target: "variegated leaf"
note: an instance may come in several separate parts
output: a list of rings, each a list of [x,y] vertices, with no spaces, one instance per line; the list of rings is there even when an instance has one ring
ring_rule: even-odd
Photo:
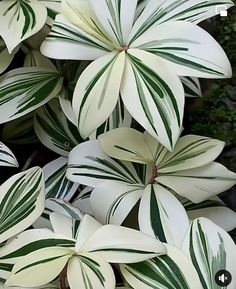
[[[75,245],[75,241],[72,239],[65,236],[58,235],[49,230],[43,229],[32,229],[24,232],[13,238],[0,249],[0,274],[1,278],[7,279],[9,276],[13,267],[16,263],[18,261],[27,254],[31,253],[33,251],[38,250],[43,248],[58,247],[73,248]]]
[[[88,289],[92,288],[101,289],[115,289],[115,277],[112,268],[104,259],[89,253],[84,252],[78,256],[74,256],[70,259],[68,263],[67,274],[69,284],[71,289],[75,289],[80,288]]]
[[[66,175],[69,180],[89,186],[94,187],[100,183],[105,180],[114,180],[127,182],[131,184],[137,183],[141,182],[132,164],[128,162],[124,162],[117,160],[112,159],[103,152],[97,140],[91,140],[91,141],[82,143],[73,149],[69,154],[67,174]]]
[[[78,196],[73,200],[72,205],[80,209],[83,213],[88,214],[92,216],[94,215],[93,211],[92,211],[90,203],[90,199],[91,193],[93,189],[92,187],[85,187],[85,188],[81,190]]]
[[[182,123],[184,103],[184,93],[182,85],[176,74],[161,60],[150,53],[135,49],[129,49],[126,58],[126,63],[121,88],[121,93],[122,99],[127,109],[134,119],[135,119],[153,136],[161,143],[170,150],[172,150],[179,136],[182,127]]]
[[[68,159],[64,157],[60,157],[44,166],[43,169],[45,181],[46,198],[51,198],[64,199],[65,201],[69,201],[73,197],[77,190],[79,186],[79,184],[75,183],[72,182],[67,179],[65,175],[66,175],[67,165]]]
[[[209,164],[201,167],[170,173],[162,174],[160,173],[156,179],[159,183],[164,185],[171,189],[176,193],[190,200],[195,203],[198,203],[208,199],[213,196],[215,196],[220,193],[227,190],[235,184],[236,184],[236,174],[228,170],[223,165],[213,162]]]
[[[48,283],[55,279],[61,272],[71,256],[73,255],[74,251],[69,248],[61,247],[46,247],[32,252],[26,255],[19,260],[14,266],[11,274],[5,283],[7,286],[34,287],[40,286]]]
[[[56,71],[57,73],[57,70],[53,63],[47,58],[41,54],[38,50],[31,50],[27,52],[24,62],[24,66],[27,67],[39,67],[48,68]]]
[[[230,272],[232,276],[232,281],[227,287],[227,289],[234,289],[236,286],[236,272],[235,267],[236,251],[236,247],[232,239],[226,232],[209,220],[205,218],[200,218],[194,220],[184,242],[183,243],[182,247],[184,251],[191,259],[193,264],[197,271],[203,287],[205,289],[219,289],[223,287],[216,284],[215,277],[216,273],[221,270],[226,270]]]
[[[230,63],[225,53],[221,47],[211,35],[196,25],[185,21],[180,21],[176,22],[167,22],[163,24],[155,26],[149,29],[130,45],[131,48],[137,48],[153,54],[164,60],[168,66],[174,70],[179,76],[189,76],[207,78],[220,78],[231,77],[232,71]]]
[[[148,185],[145,189],[142,196],[140,204],[139,213],[139,226],[141,231],[154,237],[165,243],[167,243],[176,247],[180,247],[186,234],[189,227],[189,220],[186,211],[182,205],[168,190],[157,184],[152,185]]]
[[[35,114],[34,123],[34,127],[37,135],[40,140],[45,146],[59,154],[64,156],[68,156],[70,150],[83,140],[82,139],[77,129],[66,117],[61,109],[58,99],[53,99],[47,104],[37,110]]]
[[[195,23],[198,23],[210,17],[214,16],[220,12],[218,8],[222,5],[226,9],[234,5],[231,0],[190,0],[192,1],[184,0],[167,0],[163,2],[158,1],[154,0],[149,0],[146,5],[145,9],[136,22],[131,32],[130,36],[130,40],[133,41],[152,27],[168,21],[177,21],[175,20],[187,21]]]
[[[201,97],[202,95],[201,87],[198,78],[186,76],[187,77],[182,77],[180,78],[184,88],[186,98],[187,97]]]
[[[4,0],[0,2],[0,35],[4,40],[10,54],[16,46],[24,40],[36,33],[42,28],[46,21],[47,13],[46,9],[39,1],[33,0]]]
[[[121,271],[123,275],[127,281],[133,288],[138,289],[179,289],[204,289],[202,287],[196,271],[193,265],[183,252],[177,248],[166,244],[167,251],[167,255],[160,256],[144,262],[133,264],[128,264],[120,265]]]
[[[45,103],[58,94],[61,89],[62,83],[62,79],[60,75],[56,72],[50,69],[37,67],[30,67],[26,68],[21,68],[15,69],[7,73],[0,77],[0,123],[15,119],[28,113],[34,110]]]
[[[80,133],[83,138],[87,137],[106,121],[116,106],[119,96],[119,91],[124,67],[125,61],[125,53],[112,52],[92,62],[84,71],[79,78],[74,91],[72,106],[77,120]]]
[[[10,64],[14,57],[15,52],[16,54],[17,48],[10,54],[8,51],[4,41],[0,37],[0,74],[4,72]]]
[[[11,150],[5,145],[1,142],[0,143],[0,166],[19,167],[17,160]]]
[[[140,199],[142,197],[144,189],[144,185],[140,184],[134,184],[117,181],[107,180],[97,185],[93,191],[90,198],[90,204],[95,217],[99,221],[104,224],[110,223],[111,224],[121,225],[130,212]]]
[[[216,196],[216,197],[210,199],[200,203],[196,204],[195,204],[190,201],[185,199],[181,201],[187,211],[188,215],[191,220],[193,220],[197,218],[204,217],[209,219],[225,230],[230,231],[236,228],[236,213],[232,210],[226,206],[220,198]]]
[[[222,151],[224,147],[224,142],[219,140],[201,136],[195,135],[187,135],[180,138],[177,143],[173,151],[166,153],[162,160],[157,163],[159,173],[164,174],[195,168],[208,164],[215,160]]]
[[[112,50],[111,47],[94,37],[83,31],[76,26],[72,24],[61,14],[56,16],[55,21],[49,34],[41,46],[41,50],[42,54],[50,58],[60,59],[83,60],[93,60],[106,54]],[[70,52],[68,55],[68,50]]]
[[[31,225],[41,214],[44,208],[45,193],[44,190],[44,182],[42,174],[42,170],[38,167],[34,167],[24,172],[14,175],[10,178],[4,183],[0,187],[0,243],[17,234],[25,229]]]

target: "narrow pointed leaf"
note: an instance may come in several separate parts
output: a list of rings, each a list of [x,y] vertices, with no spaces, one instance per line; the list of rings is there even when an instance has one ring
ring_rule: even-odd
[[[24,172],[14,175],[10,178],[4,183],[0,187],[0,243],[17,234],[25,229],[31,225],[41,214],[44,208],[44,199],[45,201],[44,193],[44,182],[42,174],[42,170],[38,167],[34,167]]]
[[[159,25],[157,25],[148,30],[135,41],[130,47],[141,49],[151,53],[165,60],[170,67],[180,76],[188,76],[210,78],[220,78],[231,77],[232,72],[230,63],[224,51],[212,36],[201,28],[194,24],[183,21],[176,22],[169,22]]]
[[[202,95],[201,87],[198,78],[186,76],[187,77],[181,77],[181,81],[183,85],[186,97],[201,97]]]
[[[91,208],[90,201],[90,196],[93,189],[92,187],[85,187],[85,188],[81,190],[78,196],[73,200],[72,205],[80,209],[82,213],[89,214],[91,217],[94,214]]]
[[[80,77],[75,88],[72,105],[76,117],[78,121],[79,131],[84,138],[88,137],[96,129],[105,122],[114,109],[118,101],[120,85],[125,61],[125,53],[112,52],[107,55],[96,60],[87,67]]]
[[[65,175],[66,175],[67,165],[68,159],[64,157],[60,157],[44,166],[43,169],[45,181],[46,198],[52,198],[63,199],[69,202],[72,197],[73,197],[77,190],[79,186],[79,184],[75,183],[72,182],[67,179]]]
[[[28,113],[32,111],[45,103],[58,94],[61,89],[62,83],[62,79],[60,75],[56,72],[50,69],[37,67],[31,67],[27,68],[21,68],[15,69],[7,73],[0,77],[0,123],[15,119]]]
[[[228,170],[222,165],[218,163],[213,162],[211,164],[197,168],[191,169],[184,171],[175,172],[168,174],[161,174],[157,177],[157,181],[162,184],[172,189],[177,193],[182,196],[190,200],[195,203],[199,203],[228,189],[233,186],[236,182],[236,174]]]
[[[141,182],[132,164],[128,162],[124,162],[117,160],[112,159],[103,152],[97,140],[91,140],[91,141],[82,143],[76,147],[70,152],[68,162],[68,167],[66,176],[69,180],[83,184],[89,186],[94,187],[104,180],[115,180],[127,182],[132,184]]]
[[[121,89],[121,93],[124,104],[134,119],[135,119],[153,136],[161,143],[170,150],[173,148],[179,136],[182,125],[184,102],[184,93],[182,85],[177,75],[166,66],[166,64],[150,53],[135,49],[129,49],[126,58],[126,62]]]
[[[155,258],[141,263],[120,265],[121,271],[123,275],[128,282],[133,288],[138,289],[152,289],[156,288],[161,289],[190,289],[194,288],[199,289],[203,289],[195,269],[191,262],[182,251],[176,248],[166,244],[167,251],[167,255],[159,256]]]
[[[46,8],[41,4],[37,1],[33,0],[19,0],[21,1],[13,0],[5,0],[0,2],[0,35],[4,40],[7,46],[9,53],[11,53],[16,46],[24,40],[28,38],[38,32],[42,28],[46,21],[47,13]]]
[[[139,226],[141,231],[154,237],[165,243],[178,247],[180,247],[189,227],[189,220],[186,212],[184,208],[180,202],[167,190],[158,184],[153,184],[155,185],[150,185],[145,188],[143,195],[141,199],[139,211]]]

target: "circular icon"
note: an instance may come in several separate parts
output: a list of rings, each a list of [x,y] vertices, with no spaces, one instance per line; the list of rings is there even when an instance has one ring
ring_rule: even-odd
[[[216,281],[217,285],[222,286],[224,287],[229,285],[230,284],[232,280],[232,276],[231,276],[230,272],[229,272],[226,270],[222,270],[218,271],[215,275],[215,283]]]

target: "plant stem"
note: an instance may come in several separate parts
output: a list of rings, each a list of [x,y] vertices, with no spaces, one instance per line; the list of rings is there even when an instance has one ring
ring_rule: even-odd
[[[67,276],[67,265],[65,265],[65,266],[60,274],[60,285],[61,289],[67,289],[66,274]]]
[[[154,184],[156,180],[155,179],[158,175],[157,165],[156,167],[155,163],[152,167],[152,174],[151,178],[149,182],[149,184]]]

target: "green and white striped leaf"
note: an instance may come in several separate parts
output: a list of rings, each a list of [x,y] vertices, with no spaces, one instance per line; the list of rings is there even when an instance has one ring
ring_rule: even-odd
[[[32,252],[21,258],[14,266],[12,272],[10,276],[7,280],[5,284],[8,286],[32,287],[40,286],[48,283],[54,280],[60,273],[63,269],[70,257],[73,255],[74,251],[70,248],[58,247],[51,247],[49,248],[43,248]]]
[[[115,278],[114,273],[111,266],[102,258],[98,257],[93,254],[83,252],[78,256],[74,256],[70,259],[68,263],[67,274],[68,282],[71,289],[75,289],[79,288],[88,289],[92,288],[101,289],[115,289]]]
[[[49,211],[55,212],[77,220],[81,220],[83,218],[83,214],[81,213],[79,209],[72,205],[70,203],[63,200],[53,198],[51,199],[47,199],[46,202],[46,209],[51,210]]]
[[[109,224],[121,225],[130,212],[140,199],[142,197],[144,189],[144,185],[140,184],[133,184],[117,181],[108,180],[110,181],[105,181],[96,186],[91,195],[90,200],[90,204],[95,217],[99,221],[104,224]]]
[[[3,282],[0,282],[0,289],[33,289],[36,287],[32,288],[34,287],[29,288],[21,287],[6,287]],[[41,286],[37,287],[37,289],[59,289],[56,285],[52,284],[48,284]]]
[[[154,238],[143,233],[139,231],[124,227],[112,225],[105,225],[96,230],[80,247],[76,246],[77,250],[89,252],[93,254],[102,258],[108,262],[115,263],[130,263],[143,261],[166,253],[166,249],[164,245],[160,242]]]
[[[56,72],[50,69],[37,67],[30,67],[26,68],[21,68],[15,69],[5,74],[0,77],[0,121],[1,123],[18,118],[34,110],[45,103],[58,94],[61,89],[62,83],[62,79],[60,75]]]
[[[234,289],[236,286],[236,274],[235,265],[236,251],[236,247],[232,239],[226,232],[209,220],[205,218],[201,218],[194,220],[184,242],[182,247],[185,253],[191,258],[192,262],[196,269],[204,289],[218,289],[223,288],[215,283],[215,277],[216,273],[220,270],[226,270],[230,272],[232,276],[232,281],[227,287],[227,289]]]
[[[161,60],[150,53],[135,49],[129,49],[126,58],[126,63],[121,86],[121,94],[124,104],[134,119],[145,128],[147,132],[157,139],[161,143],[170,150],[172,150],[179,136],[182,127],[182,123],[184,103],[184,93],[182,85],[176,74]]]
[[[103,0],[99,1],[93,0],[88,0],[92,8],[102,26],[105,30],[108,35],[109,39],[112,39],[112,43],[115,44],[119,47],[123,47],[127,45],[128,38],[133,25],[137,4],[138,0],[132,0],[128,1],[124,0]]]
[[[18,167],[19,166],[17,160],[11,150],[5,145],[1,142],[0,143],[0,166],[14,167]]]
[[[80,220],[76,219],[73,219],[64,215],[53,212],[53,213],[50,214],[50,221],[52,225],[53,229],[56,234],[62,235],[72,239],[77,239],[78,231],[80,223]]]
[[[153,54],[164,60],[179,76],[189,76],[207,78],[220,78],[231,77],[232,72],[230,63],[225,53],[221,47],[212,36],[201,28],[194,24],[182,21],[176,22],[169,22],[159,25],[157,25],[149,29],[136,40],[132,44],[130,47],[140,49]]]
[[[58,247],[73,248],[75,245],[75,241],[65,236],[58,235],[49,230],[45,229],[32,229],[24,232],[13,238],[3,246],[0,250],[0,274],[1,278],[7,279],[9,276],[13,267],[16,263],[18,261],[27,254],[32,252],[43,248]]]
[[[62,9],[61,8],[61,0],[39,0],[47,9],[47,13],[48,17],[47,18],[47,24],[51,26],[53,25],[56,15],[60,13]]]
[[[98,138],[102,148],[104,152],[110,156],[118,159],[146,164],[150,164],[155,162],[155,154],[156,150],[152,151],[149,146],[149,144],[146,139],[147,135],[140,132],[136,130],[129,128],[119,128],[110,131],[102,135]],[[158,143],[154,140],[156,144],[156,147],[158,147]]]
[[[82,212],[91,216],[95,215],[91,208],[90,201],[91,191],[92,193],[93,188],[91,187],[84,187],[86,188],[82,189],[78,196],[73,200],[72,205],[76,207]]]
[[[0,2],[0,35],[4,40],[10,54],[16,46],[24,40],[28,38],[38,32],[44,25],[46,21],[47,13],[46,9],[39,1],[33,0],[4,0]]]
[[[138,0],[136,11],[135,16],[135,21],[137,20],[140,15],[143,11],[147,4],[147,2],[150,0]]]
[[[216,197],[210,199],[200,203],[196,204],[195,204],[188,200],[185,200],[182,202],[187,212],[190,219],[193,220],[197,218],[204,217],[209,219],[216,224],[226,231],[230,231],[236,228],[236,213],[232,210],[226,206],[220,198],[216,196]]]
[[[123,275],[127,281],[133,288],[138,289],[175,289],[179,288],[184,289],[204,289],[202,287],[196,271],[193,265],[183,252],[177,248],[166,244],[167,251],[167,255],[160,256],[144,262],[133,264],[128,264],[120,265],[121,271]]]
[[[139,209],[139,226],[141,231],[158,239],[162,242],[167,243],[176,247],[180,247],[187,232],[189,227],[189,220],[186,212],[184,208],[177,198],[171,194],[168,190],[157,184],[152,185],[148,185],[145,189],[142,196]]]
[[[76,127],[67,119],[62,110],[59,103],[58,99],[54,99],[42,107],[38,109],[35,113],[34,123],[34,127],[37,135],[41,142],[47,147],[53,151],[59,154],[64,156],[68,156],[70,150],[83,140],[82,139]]]
[[[41,214],[44,208],[45,195],[44,188],[44,182],[42,174],[42,170],[38,167],[35,167],[23,172],[14,175],[10,178],[0,186],[0,243],[15,235],[19,233],[31,225]]]
[[[72,106],[77,120],[80,133],[83,138],[87,137],[106,121],[116,106],[119,96],[119,92],[125,61],[125,53],[112,52],[94,61],[84,70],[79,79],[75,88],[73,97]]]
[[[136,22],[132,30],[129,38],[131,42],[138,38],[141,35],[149,29],[162,23],[172,21],[186,21],[196,23],[198,23],[221,12],[218,7],[222,6],[226,9],[234,5],[231,0],[190,0],[192,1],[184,0],[167,0],[162,2],[154,0],[148,0],[147,4],[145,9]]]
[[[180,77],[182,83],[184,88],[186,98],[187,97],[201,97],[202,95],[201,87],[200,82],[198,78],[186,76],[187,77]]]
[[[131,184],[141,183],[141,182],[132,164],[128,162],[124,162],[117,160],[112,159],[103,152],[97,140],[90,140],[92,141],[85,142],[79,145],[72,150],[69,155],[68,163],[68,167],[66,177],[73,182],[75,182],[89,186],[95,187],[103,181],[108,180],[113,180],[127,182]]]
[[[17,47],[15,52],[14,50],[11,54],[8,51],[4,41],[0,37],[0,74],[4,72],[10,64],[12,60],[14,57],[14,55],[17,50]]]
[[[117,104],[115,108],[109,118],[93,133],[89,136],[89,139],[94,139],[98,138],[98,136],[104,133],[112,130],[117,128],[124,127],[131,127],[132,119],[131,115],[129,113],[123,103],[121,98],[119,96]]]
[[[74,195],[78,189],[79,185],[79,184],[71,182],[66,178],[66,174],[67,166],[68,159],[64,157],[60,157],[44,166],[43,169],[45,181],[46,198],[52,198],[63,199],[66,201],[70,201],[70,200]]]
[[[34,128],[33,116],[34,112],[33,111],[29,113],[18,118],[8,122],[3,125],[3,128],[1,134],[1,138],[5,141],[9,143],[18,144],[30,144],[39,142],[39,141],[35,133]]]
[[[50,58],[60,59],[83,60],[93,60],[104,55],[113,50],[110,46],[101,41],[95,37],[88,34],[69,22],[62,14],[56,15],[55,21],[49,34],[45,40],[42,44],[41,49],[42,54]]]
[[[187,135],[180,138],[177,143],[173,151],[166,153],[163,159],[157,164],[158,168],[158,172],[162,174],[167,174],[173,172],[195,168],[208,164],[215,160],[222,151],[224,147],[225,143],[219,140],[201,136],[195,135]]]
[[[200,167],[171,173],[163,174],[160,173],[156,179],[158,183],[166,186],[171,189],[176,193],[186,198],[195,203],[198,203],[208,199],[228,189],[233,186],[236,182],[236,174],[230,171],[222,165],[218,163],[214,162],[207,165]]]

